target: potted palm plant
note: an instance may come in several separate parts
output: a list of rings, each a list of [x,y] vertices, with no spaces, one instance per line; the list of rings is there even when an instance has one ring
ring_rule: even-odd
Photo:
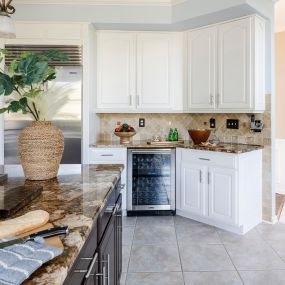
[[[19,152],[19,156],[26,178],[32,180],[44,180],[56,177],[62,157],[64,146],[64,139],[62,131],[46,120],[44,112],[41,109],[42,105],[41,100],[47,95],[47,83],[56,78],[56,71],[54,67],[49,64],[53,61],[63,61],[68,60],[68,57],[60,52],[52,50],[41,54],[37,54],[32,52],[24,52],[16,58],[7,66],[0,70],[0,96],[5,96],[5,105],[0,110],[0,114],[7,112],[12,113],[22,112],[33,119],[32,123],[20,132],[18,144]],[[2,49],[0,52],[0,62],[3,62],[4,58],[8,51]]]

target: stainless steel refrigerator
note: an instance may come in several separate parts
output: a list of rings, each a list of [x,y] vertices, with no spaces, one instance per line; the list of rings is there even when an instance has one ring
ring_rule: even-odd
[[[63,155],[62,164],[81,164],[81,116],[82,106],[81,102],[82,98],[82,66],[62,66],[56,67],[57,73],[57,79],[48,86],[48,91],[53,95],[48,100],[50,111],[56,111],[51,115],[50,120],[63,131],[65,140],[64,154]],[[15,165],[20,164],[18,156],[18,149],[17,145],[18,141],[18,136],[21,129],[28,125],[32,121],[25,115],[19,114],[5,114],[5,131],[4,160],[5,165]]]

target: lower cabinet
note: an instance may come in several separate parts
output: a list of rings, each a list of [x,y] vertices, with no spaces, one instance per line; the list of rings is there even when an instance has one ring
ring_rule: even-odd
[[[227,230],[237,233],[243,234],[258,224],[262,221],[262,150],[259,150],[241,154],[233,154],[182,149],[178,148],[176,152],[176,210],[177,214],[192,219]]]
[[[227,224],[236,224],[236,214],[235,214],[237,206],[236,204],[238,200],[236,195],[237,193],[236,179],[237,175],[236,171],[231,169],[216,167],[208,167],[208,201],[209,217],[216,221],[218,221]]]
[[[187,161],[181,161],[181,169],[180,173],[181,177],[181,186],[180,190],[181,196],[181,203],[180,207],[181,209],[198,215],[203,216],[207,215],[207,205],[205,204],[206,200],[206,188],[204,183],[202,183],[204,178],[205,170],[205,166],[199,164],[195,164]],[[188,191],[189,188],[192,191]]]
[[[122,196],[119,192],[120,186],[120,182],[118,184],[110,195],[108,200],[105,206],[100,213],[87,240],[84,245],[68,275],[64,282],[64,285],[119,285],[122,271]]]

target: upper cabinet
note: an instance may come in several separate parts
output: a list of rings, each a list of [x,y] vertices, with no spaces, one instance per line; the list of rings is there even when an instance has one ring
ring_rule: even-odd
[[[210,27],[188,32],[187,40],[188,60],[188,111],[192,112],[261,112],[265,110],[265,74],[264,70],[265,60],[265,24],[263,20],[256,16],[251,16],[246,18]]]
[[[182,111],[183,105],[183,38],[182,33],[142,32],[135,33],[133,32],[99,31],[97,39],[97,93],[96,112],[174,112],[178,110]]]
[[[95,112],[100,113],[120,113],[124,112],[159,113],[183,112],[192,113],[242,113],[263,112],[265,108],[265,21],[258,16],[250,16],[185,32],[139,32],[117,31],[97,31],[97,90]]]
[[[134,95],[136,94],[135,83],[135,35],[131,33],[105,32],[98,32],[97,39],[97,108],[104,109],[119,109],[130,110],[134,109]]]
[[[215,108],[217,79],[217,72],[216,68],[217,60],[217,31],[216,27],[207,28],[198,30],[189,33],[187,41],[188,51],[188,96],[188,110],[211,109],[211,110]]]

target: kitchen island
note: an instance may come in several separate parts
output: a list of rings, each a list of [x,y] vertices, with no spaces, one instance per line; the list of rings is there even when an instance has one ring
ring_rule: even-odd
[[[64,252],[60,256],[45,264],[32,275],[33,276],[23,284],[28,285],[39,284],[43,285],[48,284],[59,285],[63,283],[78,256],[81,249],[85,243],[101,211],[112,193],[114,188],[120,180],[121,173],[124,167],[123,165],[83,165],[80,173],[76,174],[59,176],[55,179],[44,181],[27,181],[23,178],[19,177],[11,178],[3,184],[4,188],[11,188],[19,186],[33,187],[34,186],[42,186],[43,190],[42,194],[25,207],[19,211],[12,218],[26,213],[33,210],[41,209],[47,211],[50,215],[50,222],[57,226],[61,226],[68,225],[70,230],[68,235],[61,238],[64,246]]]

